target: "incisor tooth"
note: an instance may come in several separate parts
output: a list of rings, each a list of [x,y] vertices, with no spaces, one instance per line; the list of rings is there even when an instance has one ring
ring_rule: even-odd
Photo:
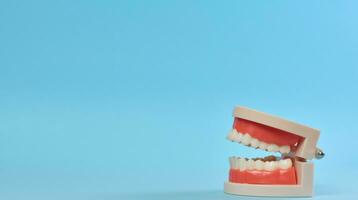
[[[250,143],[251,146],[255,148],[257,148],[258,147],[260,143],[257,139],[253,138],[252,139]]]
[[[286,145],[284,146],[279,147],[279,151],[282,153],[289,153],[290,151],[290,146]]]
[[[240,158],[239,161],[239,167],[240,171],[243,171],[247,169],[247,164],[245,159],[244,158]]]
[[[279,168],[282,169],[287,169],[291,167],[292,166],[292,162],[291,159],[283,159],[285,160],[280,160],[279,163]]]
[[[229,157],[230,168],[233,169],[234,169],[234,167],[235,157],[231,156],[233,157]]]
[[[278,146],[274,144],[270,144],[267,148],[268,151],[272,152],[276,152],[280,149],[279,148]]]
[[[245,134],[242,139],[242,144],[247,145],[249,145],[251,141],[251,136],[249,134]]]
[[[241,143],[243,139],[243,134],[239,132],[238,132],[237,136],[238,134],[237,138],[238,136],[237,142]]]
[[[228,134],[226,138],[231,141],[235,140],[234,139],[234,134],[235,136],[234,130],[235,129],[231,130]]]
[[[264,162],[261,160],[256,160],[255,163],[255,169],[260,170],[264,169]]]
[[[259,147],[260,149],[265,150],[267,149],[268,144],[264,142],[260,142]]]
[[[241,142],[241,138],[238,132],[237,132],[234,134],[233,141],[240,143],[238,142]]]
[[[233,165],[234,169],[239,169],[239,159],[237,158],[235,158],[234,163],[234,167]]]
[[[253,170],[255,167],[255,161],[251,159],[250,158],[247,162],[247,169],[249,170]]]

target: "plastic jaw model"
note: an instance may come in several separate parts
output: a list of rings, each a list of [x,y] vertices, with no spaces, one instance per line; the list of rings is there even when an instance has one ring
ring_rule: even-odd
[[[297,197],[312,196],[313,192],[313,164],[310,160],[314,158],[322,158],[324,155],[323,151],[316,147],[317,142],[320,134],[319,130],[302,125],[277,117],[243,107],[236,107],[233,112],[234,120],[233,128],[226,138],[231,141],[240,143],[244,145],[270,152],[278,152],[282,157],[269,156],[264,158],[255,158],[251,159],[236,157],[229,157],[230,164],[229,179],[224,185],[224,191],[230,194],[256,196],[274,196]]]

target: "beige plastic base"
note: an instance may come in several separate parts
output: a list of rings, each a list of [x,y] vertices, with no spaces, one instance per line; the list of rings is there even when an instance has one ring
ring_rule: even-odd
[[[255,196],[265,196],[288,197],[309,197],[313,195],[313,163],[303,162],[296,161],[295,164],[298,183],[297,185],[273,185],[251,184],[244,184],[228,182],[224,183],[224,192],[230,194],[238,195]]]

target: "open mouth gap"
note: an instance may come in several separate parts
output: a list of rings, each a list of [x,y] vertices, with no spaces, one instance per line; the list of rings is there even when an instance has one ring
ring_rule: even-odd
[[[259,184],[297,184],[297,180],[295,166],[295,160],[294,153],[304,139],[301,137],[285,131],[251,121],[239,118],[235,118],[233,128],[227,137],[227,139],[257,149],[259,149],[270,152],[278,152],[282,157],[269,156],[262,158],[252,158],[254,159],[235,157],[229,157],[230,164],[229,181],[236,183]]]

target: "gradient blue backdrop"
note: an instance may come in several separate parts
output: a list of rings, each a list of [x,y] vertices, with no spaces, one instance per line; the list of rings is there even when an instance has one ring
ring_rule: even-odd
[[[256,155],[261,153],[226,141],[225,136],[232,123],[231,111],[235,105],[243,105],[274,114],[321,129],[320,146],[328,153],[325,159],[316,162],[315,190],[317,199],[351,199],[357,196],[358,163],[355,149],[357,145],[358,77],[358,2],[347,1],[118,1],[0,1],[0,199],[223,199],[242,199],[222,194],[223,182],[227,179],[228,157],[232,155]]]

